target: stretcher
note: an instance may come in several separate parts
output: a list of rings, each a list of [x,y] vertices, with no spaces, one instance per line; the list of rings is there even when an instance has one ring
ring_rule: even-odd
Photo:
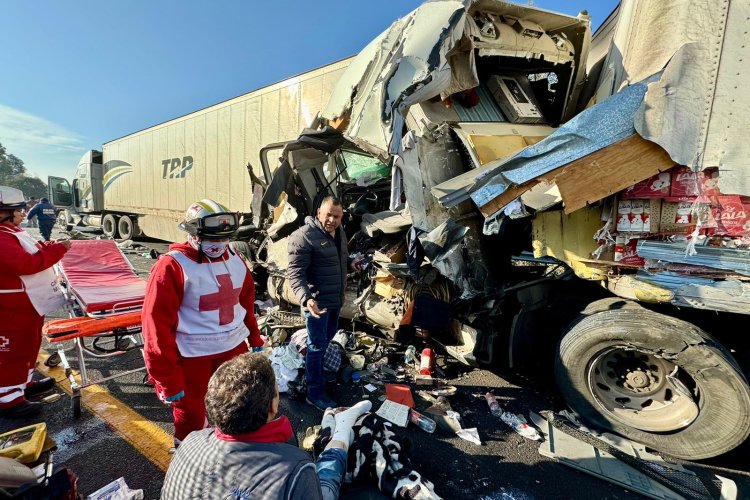
[[[43,333],[48,342],[59,345],[56,355],[51,356],[47,363],[51,366],[62,363],[72,388],[71,406],[75,417],[80,416],[81,408],[80,404],[81,390],[91,385],[145,370],[145,366],[121,372],[114,375],[94,380],[89,378],[86,366],[86,357],[107,358],[121,356],[135,349],[143,350],[143,340],[141,332],[141,311],[144,299],[146,283],[137,273],[113,240],[76,240],[56,267],[67,301],[69,319],[55,319],[44,324]],[[75,377],[65,354],[64,341],[74,341],[80,375],[80,384]]]

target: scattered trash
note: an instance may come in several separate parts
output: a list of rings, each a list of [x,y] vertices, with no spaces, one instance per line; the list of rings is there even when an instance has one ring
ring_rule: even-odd
[[[49,395],[42,398],[42,402],[46,404],[48,404],[56,401],[60,399],[62,394],[58,393],[54,393]]]
[[[434,351],[428,347],[423,350],[421,354],[420,367],[419,371],[421,375],[431,376],[432,372],[432,369],[434,365]]]
[[[131,490],[126,483],[123,477],[121,477],[86,497],[87,500],[142,500],[144,497],[142,489]]]
[[[462,429],[455,434],[465,440],[481,446],[482,444],[478,432],[476,428],[472,428],[468,429]]]
[[[377,390],[377,387],[372,384],[369,383],[363,387],[367,390],[367,391],[371,393]]]
[[[388,400],[408,406],[410,408],[414,408],[415,404],[412,395],[410,386],[401,384],[385,384],[386,397]]]
[[[365,363],[365,358],[363,355],[355,354],[349,354],[348,358],[351,365],[355,370],[363,370]]]
[[[503,410],[494,396],[488,392],[485,397],[490,408],[491,413],[495,416],[499,418],[516,432],[520,435],[526,438],[537,441],[543,439],[536,429],[528,424],[523,416],[517,415]]]
[[[592,432],[588,428],[581,423],[577,415],[573,412],[566,409],[559,412],[558,411],[558,415],[564,418],[569,421],[582,431],[585,432]]]
[[[379,416],[401,427],[406,427],[409,416],[409,407],[386,399],[384,399],[383,403],[376,413]]]
[[[416,363],[417,359],[416,354],[416,350],[415,346],[411,345],[409,345],[406,350],[404,354],[404,362],[407,364],[412,365]]]
[[[440,397],[443,396],[452,396],[457,392],[457,388],[454,386],[444,386],[430,391],[432,395]]]
[[[413,409],[409,410],[409,420],[421,429],[428,433],[433,433],[436,428],[436,422],[428,417],[420,413]]]

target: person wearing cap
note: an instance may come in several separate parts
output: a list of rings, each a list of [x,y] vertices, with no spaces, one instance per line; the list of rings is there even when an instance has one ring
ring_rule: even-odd
[[[255,285],[246,263],[229,245],[229,239],[236,234],[239,226],[238,215],[213,200],[203,199],[191,205],[178,227],[189,234],[186,242],[171,245],[168,253],[161,256],[152,268],[147,285],[142,313],[142,329],[145,341],[144,354],[149,377],[160,400],[172,407],[175,429],[174,437],[176,446],[192,431],[202,429],[205,423],[205,396],[209,378],[223,362],[248,351],[247,340],[252,348],[260,348],[263,343],[254,313]]]
[[[30,220],[35,217],[37,218],[40,232],[45,242],[46,241],[50,241],[52,229],[56,220],[56,211],[55,206],[51,204],[47,198],[42,198],[29,212],[26,219]]]
[[[0,367],[0,418],[26,418],[39,414],[42,408],[42,403],[27,401],[26,397],[44,392],[54,387],[54,380],[50,378],[34,381],[32,377],[41,344],[44,315],[63,306],[65,302],[52,266],[61,259],[71,245],[70,241],[47,242],[41,243],[19,227],[25,216],[26,201],[21,190],[0,185]]]

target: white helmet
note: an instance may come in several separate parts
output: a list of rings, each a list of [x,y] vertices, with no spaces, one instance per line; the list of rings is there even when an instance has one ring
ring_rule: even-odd
[[[192,235],[200,238],[213,239],[220,239],[229,238],[235,235],[239,227],[239,218],[237,212],[232,212],[225,206],[211,199],[203,199],[192,204],[186,211],[184,219],[178,226],[181,229]]]
[[[27,204],[22,191],[12,187],[4,186],[0,186],[0,210],[14,210],[20,208],[25,208]]]

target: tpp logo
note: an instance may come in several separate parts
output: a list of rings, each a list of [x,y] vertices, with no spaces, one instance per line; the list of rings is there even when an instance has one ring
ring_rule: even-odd
[[[181,159],[177,158],[166,159],[162,161],[163,173],[162,178],[165,179],[184,178],[186,174],[193,166],[193,156],[185,156]]]
[[[4,336],[0,336],[0,351],[9,351],[10,340],[9,338]]]

